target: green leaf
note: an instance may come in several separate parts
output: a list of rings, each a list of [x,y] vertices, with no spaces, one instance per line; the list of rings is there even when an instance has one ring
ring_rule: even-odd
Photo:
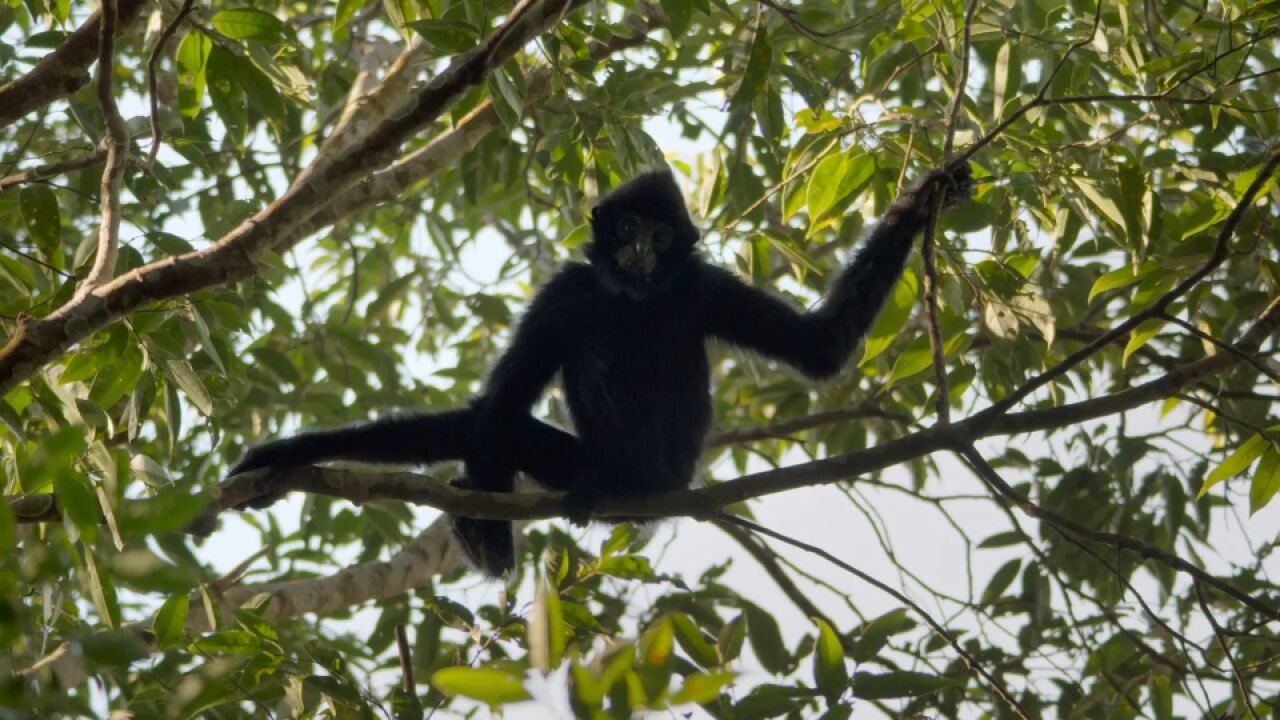
[[[168,375],[183,391],[195,407],[203,414],[207,416],[213,414],[213,402],[205,386],[185,359],[168,359],[164,363]]]
[[[283,40],[287,31],[283,22],[269,13],[253,8],[246,7],[219,11],[212,17],[211,23],[220,33],[234,39],[261,42],[277,43]]]
[[[194,31],[187,34],[180,45],[176,55],[178,86],[178,111],[185,116],[193,119],[198,115],[202,107],[206,86],[206,67],[212,47],[211,40],[202,32]]]
[[[505,704],[529,699],[529,693],[523,688],[523,675],[487,668],[450,667],[435,672],[432,677],[432,684],[439,690],[449,695],[468,697],[495,707]]]
[[[1268,446],[1257,466],[1250,486],[1250,514],[1254,514],[1268,504],[1280,489],[1280,454],[1274,447]]]
[[[712,701],[719,693],[720,689],[732,683],[735,677],[734,673],[727,671],[717,671],[708,673],[696,673],[685,677],[683,685],[670,699],[670,704],[674,706],[689,703],[703,704]]]
[[[693,5],[689,0],[660,0],[663,13],[667,18],[669,30],[673,41],[678,41],[687,31],[692,19]]]
[[[54,190],[46,185],[33,185],[21,189],[19,196],[19,202],[25,226],[33,241],[48,260],[57,257],[60,243],[61,214]]]
[[[1091,303],[1096,296],[1106,291],[1126,286],[1136,282],[1159,270],[1160,266],[1154,261],[1148,260],[1136,268],[1126,266],[1104,274],[1096,280],[1090,290],[1087,301]]]
[[[363,704],[360,688],[351,683],[347,678],[330,675],[309,675],[304,680],[305,686],[323,695],[336,705],[347,708],[360,708]],[[347,714],[338,712],[337,716],[342,717]]]
[[[750,107],[751,103],[768,82],[773,58],[773,50],[763,12],[756,23],[755,32],[749,52],[746,66],[741,75],[740,79],[728,93],[731,98],[730,103],[731,108]]]
[[[1156,720],[1174,720],[1172,686],[1167,676],[1152,674],[1149,686],[1149,704],[1152,709],[1152,714]]]
[[[1018,533],[1014,531],[1006,531],[993,534],[982,541],[976,546],[980,549],[988,549],[1006,547],[1018,544],[1022,542],[1022,536]]]
[[[250,353],[254,359],[255,363],[265,368],[280,381],[296,386],[302,383],[301,373],[289,358],[275,349],[267,347],[259,347],[251,349]]]
[[[880,699],[915,696],[929,693],[946,688],[960,686],[962,682],[949,678],[921,673],[905,671],[896,671],[882,674],[859,672],[854,675],[852,686],[855,696],[862,699]]]
[[[235,76],[249,103],[271,122],[276,125],[283,125],[287,119],[287,109],[284,101],[272,80],[247,57],[237,57],[235,65]]]
[[[746,604],[744,609],[747,623],[747,636],[753,651],[765,669],[770,673],[781,674],[789,672],[792,667],[792,658],[786,647],[777,623],[773,616],[753,604]]]
[[[189,595],[184,592],[179,592],[168,598],[157,613],[152,624],[152,630],[156,634],[157,644],[161,647],[169,646],[177,643],[183,639],[186,622],[189,610]]]
[[[741,615],[723,626],[718,634],[717,643],[717,648],[721,663],[728,663],[738,658],[746,635],[746,626],[745,615]]]
[[[890,386],[904,379],[915,375],[931,367],[933,359],[927,337],[919,337],[910,344],[896,359],[888,378],[885,382],[886,386]]]
[[[707,639],[690,617],[681,613],[671,613],[670,617],[673,625],[676,640],[687,655],[700,666],[706,668],[711,668],[721,665],[716,650],[712,642]]]
[[[1004,592],[1012,583],[1017,576],[1022,562],[1018,559],[1013,559],[1001,566],[991,577],[981,597],[980,604],[990,604],[999,599]]]
[[[822,217],[848,195],[868,180],[874,174],[875,166],[874,157],[853,149],[853,151],[828,155],[815,168],[809,179],[807,186],[807,203],[811,225],[816,225]]]
[[[0,554],[7,557],[16,548],[16,520],[8,502],[0,502]],[[0,409],[8,406],[0,401]]]
[[[1164,320],[1154,319],[1143,322],[1131,332],[1122,354],[1122,367],[1127,366],[1127,360],[1133,352],[1140,348],[1159,333],[1166,324]]]
[[[191,646],[196,653],[203,654],[223,654],[256,655],[266,651],[267,645],[264,639],[246,630],[230,629],[209,634],[197,639]]]
[[[340,30],[353,19],[357,12],[367,4],[370,0],[339,0],[335,13],[333,23],[333,31],[336,33]]]
[[[851,653],[851,658],[860,663],[874,659],[892,636],[909,630],[915,625],[904,609],[897,609],[880,616],[867,623],[859,634]]]
[[[1113,199],[1109,196],[1110,190],[1105,192],[1091,179],[1083,177],[1071,177],[1072,181],[1107,219],[1119,227],[1124,229],[1125,225],[1124,215]]]
[[[89,634],[79,640],[80,648],[86,658],[96,664],[106,666],[125,667],[149,654],[146,644],[135,632],[128,630],[110,630]]]
[[[205,70],[208,92],[212,106],[227,128],[228,134],[238,139],[243,138],[248,128],[248,115],[246,107],[244,92],[239,83],[237,72],[237,57],[215,45],[210,48]]]
[[[524,105],[524,99],[503,72],[498,71],[491,74],[486,81],[487,87],[493,106],[504,126],[509,129],[514,129],[519,127]]]
[[[425,19],[412,22],[406,25],[422,37],[428,48],[436,50],[435,56],[457,54],[474,48],[479,42],[480,30],[467,22]]]
[[[845,666],[843,648],[839,637],[825,621],[817,617],[811,618],[818,627],[819,633],[815,641],[814,666],[813,670],[815,685],[831,705],[849,687],[849,676]]]
[[[1269,441],[1260,433],[1254,435],[1247,440],[1211,472],[1206,478],[1203,485],[1196,496],[1197,500],[1203,497],[1213,486],[1226,479],[1234,476],[1242,472],[1250,466],[1270,445]]]
[[[83,533],[93,533],[100,518],[97,499],[86,478],[67,469],[60,468],[53,475],[53,487],[59,506],[75,526]]]

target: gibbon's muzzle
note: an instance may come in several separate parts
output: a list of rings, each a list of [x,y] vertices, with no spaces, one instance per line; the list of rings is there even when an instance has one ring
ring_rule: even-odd
[[[628,273],[648,279],[657,265],[657,256],[651,243],[646,238],[625,246],[614,254],[619,266]]]

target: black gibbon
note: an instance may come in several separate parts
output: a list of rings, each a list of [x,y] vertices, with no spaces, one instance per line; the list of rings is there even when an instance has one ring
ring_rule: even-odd
[[[689,487],[712,422],[706,341],[719,340],[786,363],[813,379],[828,378],[841,370],[900,276],[909,252],[939,192],[947,202],[967,196],[973,181],[967,164],[952,174],[934,170],[896,200],[818,307],[806,312],[704,260],[694,251],[699,235],[670,170],[644,172],[606,195],[591,211],[587,263],[568,262],[534,297],[507,350],[493,368],[484,392],[465,409],[390,417],[345,428],[307,433],[253,447],[230,473],[305,465],[328,460],[423,464],[463,459],[466,469],[457,486],[511,493],[518,470],[549,489],[566,491],[576,520],[585,520],[597,499],[662,493]],[[514,567],[513,537],[510,522],[455,517],[453,531],[470,558],[481,570],[496,576]],[[531,417],[532,407],[558,372],[573,424],[574,435]],[[274,501],[268,476],[266,494],[251,504],[259,507]]]

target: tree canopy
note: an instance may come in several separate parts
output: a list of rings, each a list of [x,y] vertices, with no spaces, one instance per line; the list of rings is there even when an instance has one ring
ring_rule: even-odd
[[[0,460],[0,717],[416,717],[502,710],[614,718],[664,708],[724,718],[817,716],[1263,718],[1280,713],[1280,502],[1280,188],[1280,3],[1243,0],[660,0],[341,0],[319,3],[13,0],[0,6]],[[713,349],[715,423],[701,488],[624,504],[626,514],[681,519],[584,531],[565,524],[561,496],[537,491],[497,498],[448,486],[459,468],[303,468],[287,474],[292,499],[260,512],[229,510],[255,493],[255,477],[224,474],[254,441],[403,411],[459,407],[477,392],[532,292],[565,260],[580,258],[591,200],[646,167],[672,166],[704,231],[704,255],[808,306],[902,188],[929,169],[972,163],[978,185],[971,201],[937,214],[855,360],[833,381],[816,386],[789,369],[721,348]],[[520,574],[507,585],[481,579],[462,562],[441,511],[525,521]],[[550,391],[537,414],[566,423],[562,398]]]

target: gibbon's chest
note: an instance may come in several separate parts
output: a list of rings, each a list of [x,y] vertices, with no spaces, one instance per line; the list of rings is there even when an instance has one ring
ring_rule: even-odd
[[[665,305],[653,307],[609,303],[601,305],[584,317],[578,342],[573,343],[565,370],[597,381],[628,384],[647,381],[683,384],[682,380],[703,378],[700,386],[705,390],[708,374],[705,344],[691,314]]]
[[[667,414],[691,403],[700,405],[707,402],[709,371],[705,345],[693,314],[672,303],[639,304],[606,299],[581,316],[579,340],[573,344],[563,369],[563,384],[572,406],[591,415],[598,415],[612,407],[610,414],[618,412],[617,404],[624,403],[634,411]]]

